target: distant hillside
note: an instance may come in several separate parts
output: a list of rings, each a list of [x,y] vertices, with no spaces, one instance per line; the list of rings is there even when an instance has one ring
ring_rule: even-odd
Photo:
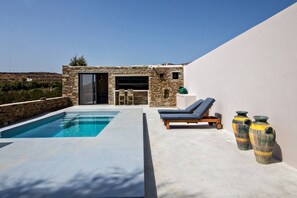
[[[33,81],[44,82],[48,82],[61,81],[62,79],[62,74],[46,72],[0,72],[0,82],[6,82],[25,81]]]
[[[57,73],[43,72],[0,72],[0,104],[4,104],[8,103],[28,101],[32,100],[36,100],[44,97],[49,98],[54,97],[58,97],[62,95],[62,75]]]

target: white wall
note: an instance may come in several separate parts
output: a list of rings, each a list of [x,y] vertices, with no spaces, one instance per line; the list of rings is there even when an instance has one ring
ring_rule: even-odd
[[[277,141],[282,151],[283,160],[289,164],[297,168],[297,2],[295,4],[223,45],[202,57],[191,63],[185,67],[185,85],[191,94],[196,94],[198,98],[214,97],[216,101],[212,109],[211,113],[220,112],[223,116],[223,120],[224,128],[232,133],[231,124],[232,120],[237,110],[247,110],[250,118],[255,115],[266,115],[270,118],[269,123],[273,125],[277,134]]]

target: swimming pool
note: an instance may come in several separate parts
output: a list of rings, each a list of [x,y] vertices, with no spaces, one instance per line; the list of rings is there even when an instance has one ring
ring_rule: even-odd
[[[52,138],[75,137],[96,137],[108,124],[113,118],[117,115],[118,111],[103,111],[101,112],[65,112],[42,119],[10,129],[1,132],[1,138]]]

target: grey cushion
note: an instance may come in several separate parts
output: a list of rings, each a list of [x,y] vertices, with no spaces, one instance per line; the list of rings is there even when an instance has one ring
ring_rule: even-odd
[[[198,106],[198,107],[195,111],[194,109],[193,115],[197,116],[198,119],[201,119],[207,111],[208,111],[215,101],[215,99],[211,98],[206,98],[202,104]]]
[[[205,100],[199,99],[184,110],[174,109],[160,109],[158,110],[159,114],[167,114],[182,113],[193,113],[193,111]]]
[[[185,110],[189,112],[193,112],[194,110],[198,108],[198,106],[202,104],[204,100],[200,99],[198,100],[191,105],[185,109]]]
[[[198,107],[192,114],[160,114],[161,118],[164,120],[198,120],[202,118],[203,118],[204,114],[208,111],[215,101],[215,99],[211,98],[206,98],[203,103],[200,105]]]
[[[187,120],[198,119],[197,116],[196,116],[192,114],[186,113],[188,114],[163,114],[159,115],[161,116],[161,119],[166,120]]]
[[[185,110],[179,109],[160,109],[158,110],[159,114],[171,114],[186,113],[193,113]]]

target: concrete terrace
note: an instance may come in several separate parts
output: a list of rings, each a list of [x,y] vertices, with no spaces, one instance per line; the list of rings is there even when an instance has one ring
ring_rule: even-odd
[[[190,125],[186,128],[177,125],[170,130],[166,130],[157,113],[157,108],[150,108],[142,105],[144,114],[144,141],[145,189],[146,197],[297,197],[297,170],[280,161],[274,160],[270,165],[261,165],[256,162],[252,151],[238,151],[232,132],[225,130],[217,130],[204,125]],[[8,167],[14,166],[14,163],[23,163],[31,157],[34,161],[26,162],[32,165],[31,170],[26,172],[21,168],[15,172],[7,173],[5,178],[1,177],[1,197],[16,197],[22,195],[26,197],[56,197],[61,196],[66,197],[76,196],[91,197],[101,187],[100,183],[108,182],[110,186],[103,186],[106,191],[115,190],[119,186],[134,187],[129,181],[129,177],[122,180],[118,178],[111,178],[107,179],[98,173],[98,168],[103,159],[97,156],[95,150],[86,151],[87,145],[82,146],[82,140],[77,140],[77,146],[75,150],[68,150],[63,154],[65,147],[72,142],[66,143],[62,146],[52,147],[47,151],[52,154],[50,158],[46,158],[47,153],[41,151],[49,147],[51,141],[62,141],[53,139],[47,140],[34,140],[34,143],[27,141],[21,141],[22,144],[13,150],[9,147],[15,147],[17,143],[7,144],[3,142],[12,142],[7,139],[1,141],[0,156],[1,154],[0,174]],[[50,186],[59,186],[59,190],[52,192],[48,188],[46,192],[42,187],[42,181],[47,178],[57,178]],[[79,174],[71,180],[71,175],[78,172],[79,163],[94,171],[87,174]],[[109,109],[122,108],[126,109],[134,107],[128,106],[92,106],[92,108]],[[5,184],[11,180],[15,180],[15,187],[5,191]],[[121,150],[119,149],[119,159],[128,166],[129,160],[126,155],[121,157]],[[36,180],[17,180],[16,174],[25,178],[33,175]],[[90,146],[94,149],[100,142],[95,138]],[[91,106],[75,106],[75,109],[88,108]],[[45,169],[48,167],[47,171],[40,175],[40,169]],[[40,191],[31,190],[37,186]],[[60,182],[69,179],[67,184]],[[10,157],[10,163],[6,162]]]
[[[133,109],[122,109],[111,121],[100,134],[95,137],[53,138],[22,138],[0,139],[0,197],[120,197],[143,197],[144,193],[143,130],[143,113],[141,108],[135,108]],[[98,111],[98,107],[79,106],[67,108],[66,112],[89,111]],[[43,116],[55,115],[65,111],[61,110]]]
[[[188,129],[178,125],[167,131],[158,116],[157,108],[143,108],[146,114],[149,138],[158,197],[297,197],[297,170],[278,160],[273,160],[271,164],[267,165],[262,165],[257,163],[254,156],[253,150],[245,151],[238,150],[236,144],[235,139],[232,132],[225,130],[217,130],[204,125],[189,125]]]

